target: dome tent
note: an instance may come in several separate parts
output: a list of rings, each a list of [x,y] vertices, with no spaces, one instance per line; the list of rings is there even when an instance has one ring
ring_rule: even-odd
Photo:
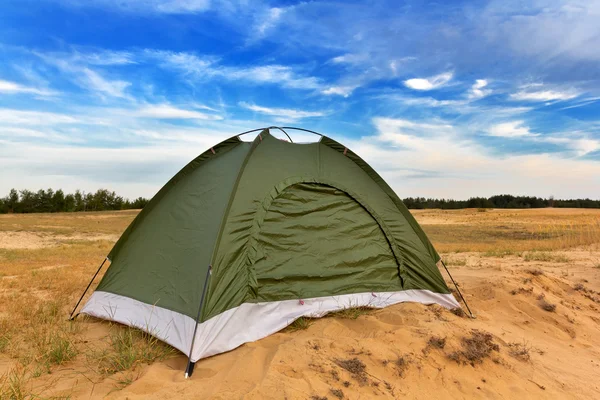
[[[234,136],[211,148],[189,163],[158,192],[124,232],[107,257],[111,263],[100,283],[85,304],[81,313],[140,328],[189,355],[188,374],[199,359],[234,349],[244,343],[257,340],[280,330],[302,316],[318,316],[349,307],[365,306],[379,308],[401,302],[437,303],[447,308],[459,307],[435,265],[441,259],[421,228],[397,195],[370,166],[350,150],[324,135],[315,143],[299,144],[276,139],[266,127],[251,143]]]

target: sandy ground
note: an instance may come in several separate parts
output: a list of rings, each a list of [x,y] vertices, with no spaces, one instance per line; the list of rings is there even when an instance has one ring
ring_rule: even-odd
[[[443,254],[451,263],[450,268],[476,317],[472,319],[458,316],[440,307],[406,303],[370,312],[355,319],[325,318],[316,320],[305,330],[281,332],[253,343],[246,344],[230,352],[199,361],[193,376],[186,381],[183,376],[186,360],[183,354],[107,377],[99,376],[89,370],[89,356],[82,352],[73,360],[33,380],[34,387],[45,396],[69,395],[74,399],[154,399],[177,398],[220,399],[400,399],[450,398],[513,399],[600,399],[600,246],[593,244],[544,254],[538,259],[515,255],[496,257],[474,252]],[[463,349],[462,339],[470,336],[473,329],[489,332],[498,348],[480,362],[458,364],[448,356]],[[80,322],[79,346],[91,346],[109,334],[109,324],[84,318]],[[454,219],[461,225],[464,213],[453,217],[439,211],[435,215],[417,216],[424,225]],[[362,372],[352,373],[339,365],[355,358],[365,366]],[[432,335],[447,339],[442,349],[427,344]],[[8,357],[0,356],[0,374],[12,365]],[[553,312],[540,307],[543,301],[557,306]],[[515,349],[521,349],[521,355],[514,354]]]

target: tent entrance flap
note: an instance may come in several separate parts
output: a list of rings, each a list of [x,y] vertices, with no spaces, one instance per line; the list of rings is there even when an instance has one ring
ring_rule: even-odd
[[[398,265],[385,235],[377,222],[364,207],[344,192],[331,186],[315,183],[298,183],[288,187],[273,200],[261,223],[255,246],[251,269],[256,278],[256,301],[275,301],[336,295],[345,293],[384,292],[402,290],[402,283],[399,277]]]

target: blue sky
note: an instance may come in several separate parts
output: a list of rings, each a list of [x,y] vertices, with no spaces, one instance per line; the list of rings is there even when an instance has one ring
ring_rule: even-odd
[[[316,130],[342,142],[372,164],[401,196],[465,197],[503,193],[544,196],[600,198],[600,1],[383,1],[341,1],[337,2],[237,0],[3,0],[0,9],[0,194],[14,188],[112,189],[128,197],[151,196],[186,163],[207,148],[236,133],[269,125],[293,125]],[[293,138],[301,141],[313,138],[296,134]]]

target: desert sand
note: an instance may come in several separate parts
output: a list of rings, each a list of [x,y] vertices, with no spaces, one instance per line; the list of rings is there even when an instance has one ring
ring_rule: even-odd
[[[103,362],[114,353],[114,332],[127,332],[124,327],[84,317],[71,324],[65,321],[76,299],[110,246],[133,217],[134,212],[68,215],[0,216],[0,339],[1,394],[10,399],[14,388],[43,397],[62,396],[73,399],[122,398],[133,399],[194,398],[205,399],[393,399],[402,398],[569,399],[600,398],[600,210],[496,210],[485,212],[474,210],[449,211],[429,210],[413,212],[444,258],[476,318],[462,317],[438,306],[404,303],[380,310],[368,310],[312,320],[224,354],[198,361],[194,375],[185,381],[183,374],[187,357],[146,338],[136,345],[164,349],[155,357],[141,358],[122,368],[107,368]],[[46,341],[34,335],[42,331],[49,335],[58,330],[74,351],[66,359],[46,356],[57,350],[43,345]],[[59,302],[55,311],[48,312],[44,305]],[[38,314],[50,316],[38,321]],[[26,313],[23,307],[38,311]]]

